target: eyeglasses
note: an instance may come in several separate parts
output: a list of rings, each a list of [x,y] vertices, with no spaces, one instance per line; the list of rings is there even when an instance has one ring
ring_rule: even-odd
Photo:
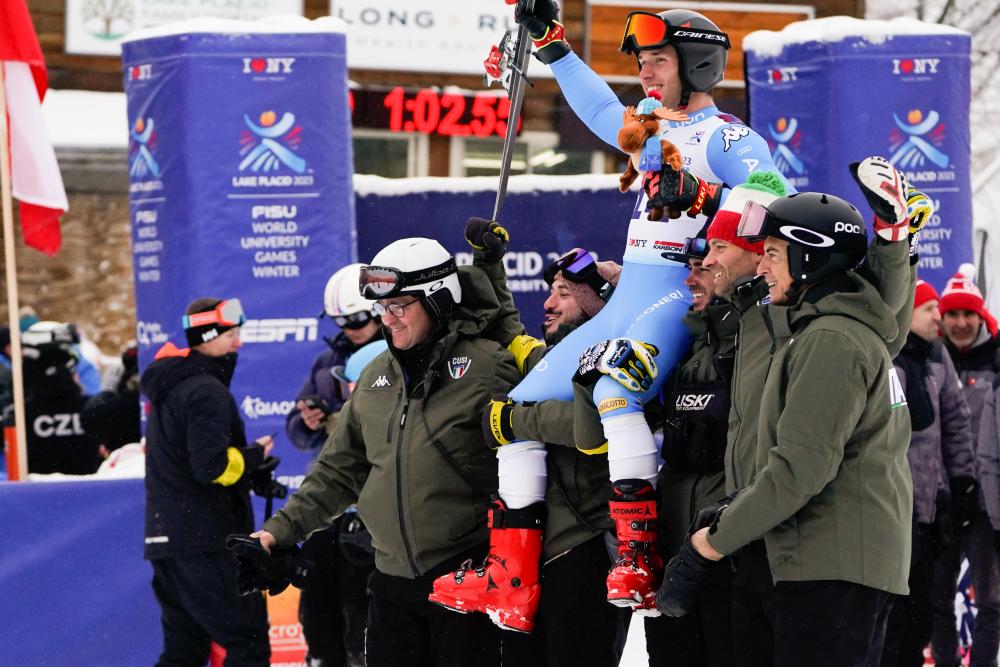
[[[421,300],[417,298],[407,303],[403,304],[396,303],[384,304],[376,302],[373,307],[374,313],[379,316],[383,316],[387,313],[391,313],[394,317],[399,318],[403,317],[406,308]]]
[[[367,325],[373,318],[371,311],[363,310],[351,314],[332,316],[333,321],[342,329],[360,329]]]
[[[182,326],[186,329],[214,324],[231,327],[240,326],[245,323],[246,318],[239,299],[228,299],[219,303],[213,310],[185,315],[182,319]]]
[[[725,33],[708,29],[682,26],[671,26],[667,20],[657,14],[641,11],[628,14],[620,49],[624,53],[637,53],[642,49],[653,49],[677,42],[694,42],[719,46],[729,49],[730,45],[728,37]]]
[[[582,248],[574,248],[561,256],[545,269],[543,276],[547,284],[551,287],[557,275],[561,272],[566,280],[579,284],[586,284],[605,301],[610,297],[613,286],[601,276],[597,269],[597,263],[593,256],[586,250]]]

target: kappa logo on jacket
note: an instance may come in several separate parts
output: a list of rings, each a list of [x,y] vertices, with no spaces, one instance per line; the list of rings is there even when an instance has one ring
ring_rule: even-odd
[[[471,358],[467,356],[463,356],[459,357],[454,357],[446,364],[450,375],[452,378],[457,380],[462,378],[468,370],[471,365]]]
[[[390,387],[391,384],[386,375],[379,375],[377,379],[371,384],[370,388],[383,388]]]

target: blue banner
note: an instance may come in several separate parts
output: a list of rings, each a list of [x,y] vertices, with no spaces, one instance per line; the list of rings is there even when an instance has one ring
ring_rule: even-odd
[[[542,276],[545,266],[573,247],[584,247],[599,257],[621,263],[636,192],[619,193],[615,175],[602,176],[562,177],[514,176],[500,218],[511,235],[508,254],[504,258],[510,287],[528,333],[540,338],[544,302],[550,291]],[[404,189],[385,179],[359,176],[355,178],[357,191],[359,261],[368,262],[382,248],[397,239],[410,236],[433,237],[455,254],[459,265],[472,263],[471,249],[464,239],[464,223],[469,216],[488,217],[492,210],[496,192],[496,180],[487,178],[467,179],[464,189],[455,191],[455,182],[442,179],[420,179]]]
[[[934,199],[937,211],[921,235],[919,275],[940,290],[962,262],[972,261],[972,197],[969,172],[971,155],[969,122],[971,37],[956,32],[921,35],[893,35],[877,40],[856,36],[836,41],[787,44],[777,55],[762,55],[748,47],[745,53],[751,125],[769,141],[777,166],[798,190],[826,191],[846,198],[868,215],[869,209],[847,169],[848,164],[874,154],[886,156],[917,187]]]
[[[304,471],[309,455],[295,450],[284,437],[284,420],[315,356],[324,348],[319,320],[324,285],[332,272],[355,259],[351,133],[344,34],[314,31],[291,34],[247,34],[187,33],[124,43],[124,85],[128,100],[130,199],[140,361],[144,368],[167,340],[186,348],[180,319],[188,302],[201,296],[239,297],[249,318],[242,331],[244,343],[232,390],[247,422],[248,438],[279,432],[280,471],[295,474]]]
[[[12,549],[0,550],[0,639],[4,665],[45,665],[49,667],[120,667],[126,665],[152,665],[162,649],[160,611],[151,588],[152,568],[143,558],[144,487],[141,479],[0,483],[0,510]],[[263,520],[264,500],[254,497],[254,512],[258,524]],[[284,501],[275,501],[275,508],[282,506]]]

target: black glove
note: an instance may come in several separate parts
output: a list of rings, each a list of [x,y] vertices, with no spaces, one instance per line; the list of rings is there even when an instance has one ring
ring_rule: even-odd
[[[721,184],[705,181],[695,176],[686,170],[675,171],[668,163],[659,171],[646,171],[643,180],[643,189],[649,200],[649,206],[666,208],[670,218],[675,219],[680,217],[681,212],[686,211],[689,217],[696,217],[700,212],[711,218],[717,211],[720,205],[723,188]]]
[[[302,589],[308,588],[310,576],[314,566],[313,562],[303,558],[301,549],[295,545],[288,549],[273,549],[269,555],[257,538],[239,534],[232,534],[226,537],[225,547],[232,552],[238,563],[237,588],[240,595],[246,595],[266,590],[272,595],[280,594],[290,584]]]
[[[288,487],[275,480],[272,473],[280,463],[280,459],[273,456],[267,456],[259,465],[250,472],[250,476],[251,488],[255,495],[262,497],[268,497],[282,499],[287,497]]]
[[[688,537],[682,544],[678,553],[668,563],[664,572],[663,581],[656,598],[656,606],[663,614],[673,617],[682,617],[693,609],[703,584],[707,578],[715,562],[698,554]]]
[[[546,64],[550,64],[566,55],[571,49],[564,36],[564,26],[558,21],[559,15],[559,6],[552,0],[534,0],[533,6],[530,13],[527,8],[527,0],[517,0],[515,8],[515,21],[526,28],[537,49],[535,55],[540,61]]]
[[[721,499],[715,503],[698,511],[688,533],[693,534],[703,528],[709,528],[709,534],[714,534],[716,530],[718,521],[724,511],[732,501],[738,495],[739,491],[735,491]]]
[[[951,502],[949,493],[945,491],[939,491],[936,496],[936,506],[935,519],[933,525],[933,532],[937,555],[945,551],[955,538],[952,515]]]
[[[961,476],[950,479],[951,503],[951,509],[955,533],[960,536],[967,535],[971,529],[971,524],[975,514],[979,511],[978,492],[978,484],[974,478],[967,476]]]
[[[484,260],[489,263],[499,262],[506,252],[509,239],[509,232],[495,221],[472,217],[467,220],[465,228],[465,237],[467,241],[474,249],[482,254]]]
[[[493,397],[483,412],[482,424],[484,433],[484,439],[488,447],[494,450],[503,445],[509,444],[516,440],[511,421],[514,403],[507,395],[501,394]]]

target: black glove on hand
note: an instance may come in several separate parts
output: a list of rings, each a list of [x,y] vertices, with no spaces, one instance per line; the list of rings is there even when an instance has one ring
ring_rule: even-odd
[[[226,548],[232,552],[238,563],[237,588],[240,596],[267,590],[272,595],[280,594],[290,583],[300,589],[307,588],[314,565],[311,561],[304,559],[300,548],[294,545],[288,549],[280,549],[274,548],[270,554],[262,546],[259,539],[239,534],[231,534],[226,539]]]
[[[485,261],[489,263],[499,262],[506,252],[508,243],[510,238],[507,230],[495,221],[472,217],[467,220],[465,228],[465,237],[467,241],[474,249],[482,254]]]
[[[564,26],[558,21],[559,15],[559,6],[552,0],[535,0],[530,12],[527,8],[528,0],[516,0],[515,13],[515,21],[526,28],[536,47],[536,57],[545,64],[550,64],[566,55],[571,50],[564,36]],[[507,4],[512,4],[511,0]]]
[[[505,393],[493,397],[484,410],[482,421],[485,442],[490,449],[495,450],[516,440],[512,425],[513,401]]]
[[[527,8],[527,0],[517,0],[515,8],[515,21],[526,28],[533,40],[538,40],[545,36],[545,33],[557,23],[559,18],[559,6],[552,0],[535,0],[530,13]]]
[[[666,209],[670,218],[677,219],[682,212],[686,211],[689,217],[696,217],[700,212],[711,218],[717,211],[720,205],[723,188],[721,184],[704,181],[685,170],[675,171],[668,163],[659,171],[647,171],[643,178],[643,189],[649,200],[649,206],[654,207],[658,206]]]
[[[656,598],[656,606],[663,614],[673,617],[682,617],[693,609],[701,589],[715,562],[698,554],[689,538],[684,541],[678,553],[668,563],[664,572],[663,581]]]
[[[258,466],[251,471],[250,476],[251,488],[255,495],[262,497],[269,497],[281,499],[287,497],[288,487],[275,480],[272,473],[280,463],[280,459],[273,456],[267,456]]]
[[[975,514],[979,510],[978,493],[978,484],[974,478],[967,476],[961,476],[950,479],[953,525],[956,535],[967,535],[971,529],[971,524]]]
[[[709,533],[714,535],[719,518],[723,512],[737,495],[740,491],[735,491],[713,504],[698,511],[688,533],[693,534],[703,528],[709,528]]]

